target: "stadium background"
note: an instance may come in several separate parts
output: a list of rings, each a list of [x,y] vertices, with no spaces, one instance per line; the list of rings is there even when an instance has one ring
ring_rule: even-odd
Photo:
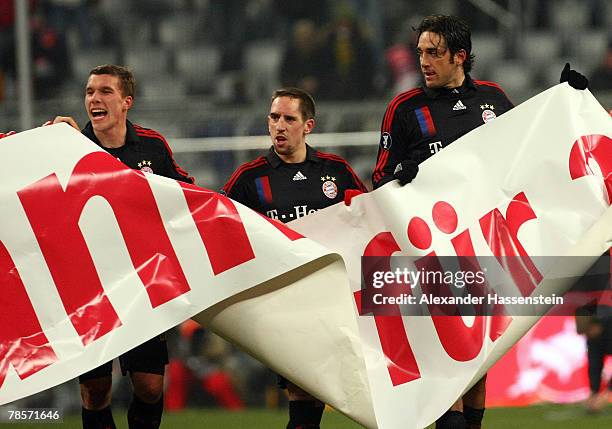
[[[57,115],[72,115],[84,126],[83,89],[89,69],[101,63],[127,64],[134,72],[137,80],[136,100],[130,115],[133,122],[158,130],[167,137],[180,164],[195,176],[198,185],[217,190],[240,163],[250,159],[267,147],[266,120],[271,90],[285,84],[311,88],[317,101],[317,125],[311,144],[345,156],[364,180],[368,182],[377,148],[379,126],[386,104],[393,95],[419,83],[412,29],[426,13],[456,14],[467,18],[473,28],[474,78],[499,82],[516,105],[556,83],[566,60],[592,80],[592,91],[605,108],[612,109],[612,3],[605,0],[360,0],[295,2],[279,0],[0,0],[0,131],[21,130],[37,126]],[[176,362],[184,367],[177,374],[196,376],[183,407],[217,407],[220,400],[227,408],[267,407],[269,411],[254,415],[282,427],[284,398],[274,389],[274,379],[261,365],[205,331],[186,326],[169,334]],[[584,421],[580,407],[537,407],[515,413],[505,410],[493,411],[487,421],[498,414],[500,421],[490,426],[501,428],[510,415],[516,426],[529,427],[518,420],[523,415],[542,429],[551,418],[555,428],[612,426],[611,412]],[[79,411],[77,384],[69,383],[25,401],[18,406],[60,406],[69,413]],[[19,24],[14,11],[27,4],[30,80],[23,82],[24,70],[18,61]],[[116,379],[115,406],[124,406],[130,395],[124,380]],[[228,382],[234,387],[239,399],[218,396]],[[338,427],[351,427],[347,420],[339,416]],[[213,410],[200,423],[217,414]]]

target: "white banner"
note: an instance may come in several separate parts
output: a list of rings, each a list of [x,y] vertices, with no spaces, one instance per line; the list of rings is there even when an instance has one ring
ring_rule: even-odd
[[[0,141],[0,155],[5,163],[0,182],[0,404],[24,397],[79,375],[192,316],[205,323],[317,397],[369,428],[419,428],[432,422],[537,320],[478,317],[464,325],[460,318],[417,318],[356,316],[360,284],[360,256],[406,254],[418,261],[424,255],[459,255],[470,249],[474,255],[496,255],[503,251],[523,256],[528,274],[537,281],[522,295],[565,290],[565,277],[583,272],[587,266],[536,266],[530,257],[540,255],[600,255],[612,242],[612,212],[609,208],[612,191],[612,121],[588,91],[577,91],[564,84],[551,89],[467,135],[423,164],[415,182],[403,188],[392,182],[381,189],[355,198],[351,206],[337,205],[291,223],[291,227],[319,243],[300,238],[293,231],[215,193],[153,175],[132,171],[64,124],[24,132]],[[513,285],[513,273],[498,269]]]
[[[131,170],[64,123],[25,132],[0,140],[0,157],[4,162],[0,184],[0,372],[0,404],[15,400],[68,380],[107,361],[196,314],[258,285],[276,285],[275,279],[290,276],[298,268],[302,277],[314,272],[334,256],[312,241],[304,239],[278,222],[273,222],[216,193],[158,176]]]
[[[346,263],[352,290],[358,297],[361,286],[361,256],[405,255],[412,257],[416,266],[422,256],[520,256],[526,263],[517,269],[499,267],[498,276],[514,287],[516,276],[525,275],[532,280],[531,287],[517,292],[524,296],[560,294],[569,287],[567,278],[585,272],[589,264],[612,245],[612,211],[609,207],[612,194],[612,120],[588,91],[576,91],[564,83],[548,90],[493,121],[476,129],[422,164],[415,181],[401,188],[395,181],[374,192],[354,198],[350,207],[337,205],[290,223],[291,227],[342,255]],[[537,321],[537,317],[519,317],[509,318],[481,316],[462,321],[460,317],[381,316],[362,315],[358,320],[378,428],[425,428],[438,417]],[[591,254],[594,258],[541,258],[532,261],[533,256],[562,256]]]

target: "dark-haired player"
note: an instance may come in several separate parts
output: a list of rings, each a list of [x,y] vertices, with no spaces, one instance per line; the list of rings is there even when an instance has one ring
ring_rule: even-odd
[[[287,222],[342,201],[347,190],[356,190],[366,192],[364,185],[346,161],[338,156],[317,151],[306,143],[306,139],[315,126],[315,105],[311,96],[305,91],[295,88],[285,88],[274,91],[268,118],[268,128],[272,143],[268,153],[240,166],[229,179],[223,190],[229,197],[271,218]],[[289,381],[281,379],[280,385],[288,391],[290,420],[287,429],[319,429],[324,404]]]
[[[389,103],[382,121],[380,143],[377,159],[372,178],[374,189],[396,178],[402,186],[409,183],[417,176],[419,164],[470,131],[510,110],[514,106],[498,84],[491,82],[473,80],[469,75],[475,57],[472,53],[471,30],[466,22],[455,16],[434,15],[425,17],[416,29],[417,49],[424,85],[398,95]],[[485,377],[479,381],[446,413],[436,423],[436,429],[481,429],[485,405]],[[588,83],[585,77],[570,68],[568,63],[561,74],[561,82],[567,81],[574,88],[585,89]]]

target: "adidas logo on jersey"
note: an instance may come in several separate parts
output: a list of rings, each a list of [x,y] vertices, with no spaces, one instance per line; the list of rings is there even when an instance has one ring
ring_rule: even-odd
[[[456,104],[454,106],[452,110],[455,111],[461,110],[465,110],[467,107],[463,104],[461,100],[458,100]]]
[[[308,178],[300,171],[298,171],[293,177],[293,181],[305,180]]]

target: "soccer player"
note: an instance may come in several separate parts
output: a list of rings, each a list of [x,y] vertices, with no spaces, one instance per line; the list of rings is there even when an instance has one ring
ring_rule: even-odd
[[[157,132],[131,123],[127,118],[128,111],[133,106],[135,81],[130,69],[115,65],[102,65],[91,69],[85,90],[85,107],[89,120],[82,133],[99,146],[131,168],[157,174],[193,184],[193,180],[176,164],[165,138]],[[163,390],[165,366],[169,361],[165,336],[161,334],[119,357],[123,375],[129,372],[133,387],[133,398],[128,410],[128,426],[133,429],[159,428],[163,410]],[[83,429],[115,428],[111,407],[112,361],[80,376]],[[52,123],[66,122],[79,131],[78,123],[70,116],[57,116]]]
[[[346,190],[357,190],[366,193],[366,188],[347,162],[339,156],[317,151],[306,143],[307,136],[311,133],[315,125],[315,103],[311,96],[305,91],[295,88],[285,88],[274,91],[268,118],[268,128],[272,143],[268,153],[240,166],[233,174],[222,189],[231,198],[271,218],[287,222],[344,200]],[[287,389],[289,401],[289,416],[288,429],[315,429],[319,427],[324,407],[323,403],[290,382],[281,378],[278,385]]]
[[[465,21],[453,16],[434,15],[425,17],[416,29],[417,49],[424,86],[399,94],[389,103],[382,121],[380,143],[376,164],[372,178],[375,189],[396,178],[402,186],[409,183],[417,176],[419,164],[470,131],[510,110],[514,106],[498,84],[491,82],[473,80],[470,76],[473,60],[470,28]],[[485,405],[485,377],[478,382],[446,413],[436,423],[436,429],[481,429]],[[567,81],[573,88],[586,89],[588,82],[584,76],[573,70],[566,64],[561,76],[561,82]]]
[[[606,356],[612,354],[612,309],[608,306],[588,306],[577,309],[576,318],[578,333],[585,335],[587,348],[588,372],[590,395],[585,404],[588,412],[593,413],[599,413],[603,408],[607,404],[612,393],[612,378],[604,389],[601,388],[602,374]]]
[[[612,394],[612,379],[608,382],[606,387],[602,389],[602,376],[605,360],[608,355],[612,355],[612,306],[590,303],[576,309],[576,320],[577,332],[585,336],[586,341],[590,395],[585,404],[588,413],[598,413],[607,405]],[[578,282],[576,290],[586,293],[609,291],[611,287],[610,264],[612,256],[612,248],[600,257]]]

